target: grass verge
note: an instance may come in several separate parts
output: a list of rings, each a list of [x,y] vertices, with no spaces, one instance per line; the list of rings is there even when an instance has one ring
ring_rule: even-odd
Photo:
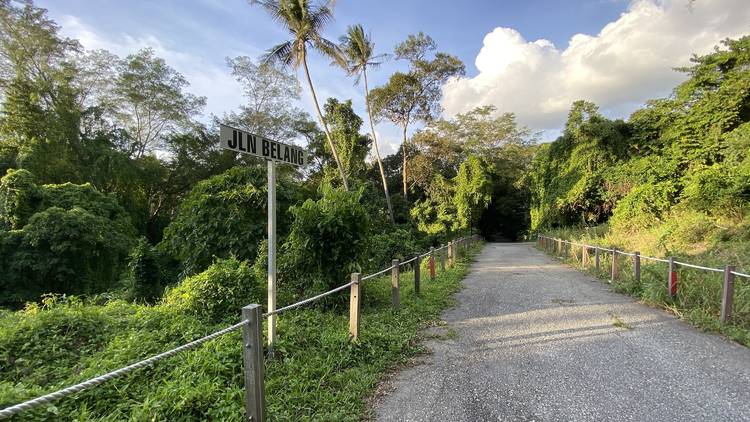
[[[703,330],[721,334],[730,339],[746,346],[750,346],[750,280],[735,279],[735,288],[733,316],[731,323],[720,323],[721,299],[723,284],[723,273],[707,272],[677,266],[678,280],[678,293],[676,298],[669,297],[667,290],[668,264],[641,259],[641,281],[634,279],[633,257],[618,255],[618,279],[611,283],[614,291],[632,296],[647,304],[660,307]],[[555,256],[571,265],[604,281],[610,282],[612,259],[611,253],[601,253],[600,269],[595,268],[593,250],[590,251],[588,265],[583,267],[581,247],[570,245],[569,252],[566,256]],[[677,259],[696,264],[721,267],[713,256],[726,256],[730,253],[726,250],[710,252],[710,250],[695,255],[673,252]],[[576,236],[569,229],[562,238],[591,245],[597,245],[609,248],[614,246],[621,250],[631,251],[640,247],[616,242],[611,242],[607,239]],[[654,249],[641,245],[645,250]],[[739,262],[747,262],[743,257]],[[734,257],[745,255],[735,254]]]
[[[421,294],[415,296],[412,271],[401,274],[401,307],[395,311],[390,304],[390,275],[364,282],[360,341],[353,342],[348,339],[348,311],[342,306],[327,309],[311,308],[295,310],[280,316],[278,322],[278,341],[273,359],[267,360],[265,381],[268,421],[338,420],[353,421],[368,417],[366,401],[383,375],[425,350],[419,341],[421,330],[439,321],[441,312],[453,304],[452,294],[458,290],[477,246],[453,268],[441,273],[431,282],[424,266]],[[73,300],[47,304],[44,308],[0,314],[0,408],[76,383],[168,349],[221,328],[162,306],[145,306],[116,301],[98,305]],[[210,420],[241,421],[244,413],[241,344],[241,333],[235,332],[207,343],[202,346],[82,393],[16,416],[10,420],[138,421],[153,420],[188,421]]]

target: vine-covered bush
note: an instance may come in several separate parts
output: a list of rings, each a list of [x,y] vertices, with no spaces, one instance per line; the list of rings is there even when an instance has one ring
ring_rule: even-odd
[[[183,201],[175,218],[166,229],[160,247],[182,263],[185,275],[195,274],[207,268],[215,258],[228,258],[233,256],[241,260],[254,261],[258,251],[259,242],[266,237],[267,227],[267,205],[266,170],[259,167],[235,167],[221,174],[200,182]],[[277,188],[277,225],[280,238],[286,237],[290,221],[287,208],[294,203],[294,194],[289,181],[279,176]]]
[[[279,263],[282,276],[279,285],[301,294],[308,292],[321,292],[340,285],[348,281],[350,273],[358,271],[368,249],[370,225],[369,216],[360,202],[362,191],[348,192],[341,189],[324,188],[322,198],[316,201],[309,199],[299,206],[290,208],[293,219],[289,236],[281,248],[282,258]]]
[[[188,277],[173,288],[167,291],[164,298],[164,305],[175,310],[203,318],[210,322],[218,322],[228,320],[234,320],[240,313],[241,308],[251,303],[257,303],[263,300],[264,293],[263,281],[258,280],[249,265],[234,258],[223,260],[218,260],[207,269],[199,274]]]
[[[83,294],[103,292],[111,289],[118,282],[129,250],[134,241],[134,229],[128,215],[113,197],[101,193],[89,184],[36,185],[32,174],[24,170],[10,170],[0,181],[0,221],[5,228],[0,228],[0,304],[8,306],[18,306],[25,301],[36,301],[43,293]]]

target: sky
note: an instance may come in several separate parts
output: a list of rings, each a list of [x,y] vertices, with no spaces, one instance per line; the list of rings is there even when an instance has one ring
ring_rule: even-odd
[[[724,38],[750,34],[750,0],[487,0],[467,1],[419,0],[338,0],[334,7],[335,20],[323,33],[328,39],[337,40],[350,24],[359,23],[371,31],[378,53],[388,53],[408,35],[422,30],[435,40],[439,50],[459,57],[466,65],[466,75],[443,86],[443,117],[448,118],[481,105],[494,105],[499,112],[514,112],[520,124],[540,133],[543,141],[559,135],[572,101],[580,99],[594,101],[609,118],[625,118],[647,100],[666,96],[686,77],[672,68],[689,64],[691,53],[706,54]],[[243,101],[240,85],[231,77],[225,59],[243,54],[257,59],[268,47],[286,40],[288,35],[273,22],[263,9],[244,0],[37,0],[36,4],[49,10],[50,17],[61,25],[63,35],[78,39],[86,49],[106,49],[122,57],[148,46],[190,81],[189,92],[208,97],[204,118],[237,109]],[[363,89],[327,60],[313,54],[309,67],[319,98],[352,99],[356,111],[365,118]],[[393,153],[401,142],[400,130],[389,123],[379,123],[376,128],[382,153]],[[371,88],[385,83],[392,72],[406,69],[406,63],[392,60],[368,74]],[[304,84],[299,106],[314,115],[314,109]]]

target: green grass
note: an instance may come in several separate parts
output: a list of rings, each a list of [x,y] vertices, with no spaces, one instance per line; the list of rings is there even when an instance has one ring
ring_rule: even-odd
[[[733,316],[730,323],[722,324],[719,319],[721,308],[723,284],[723,274],[692,269],[678,266],[678,293],[676,298],[669,297],[667,290],[667,264],[641,259],[641,281],[634,280],[633,258],[628,256],[618,256],[619,277],[612,285],[614,291],[632,296],[647,304],[663,308],[703,330],[719,333],[746,346],[750,346],[750,280],[736,277]],[[683,249],[671,249],[667,253],[680,261],[723,269],[723,263],[733,263],[745,270],[750,267],[750,249],[746,240],[707,240],[691,247],[683,245]],[[653,239],[648,232],[638,235],[626,236],[621,233],[612,233],[607,227],[585,231],[570,229],[556,231],[549,235],[591,245],[597,245],[609,248],[613,246],[628,252],[640,250],[643,254],[664,258],[668,254],[652,243]],[[570,245],[570,255],[561,258],[568,263],[609,283],[612,260],[611,254],[602,252],[600,269],[596,270],[594,263],[594,251],[590,251],[588,267],[583,268],[580,248]],[[676,241],[672,244],[682,244]]]
[[[369,417],[367,399],[384,375],[423,351],[420,331],[439,322],[441,312],[453,304],[452,294],[461,288],[461,281],[467,270],[469,256],[452,268],[430,281],[425,265],[423,270],[421,296],[414,295],[412,272],[403,273],[401,279],[401,307],[394,311],[390,305],[390,275],[364,282],[360,340],[353,342],[348,338],[348,310],[345,306],[301,309],[282,314],[278,320],[278,340],[273,359],[267,360],[265,382],[268,419],[282,421],[329,420],[354,421]],[[113,301],[99,305],[69,299],[19,312],[0,313],[0,408],[73,384],[163,351],[223,327],[228,323],[212,325],[164,306],[145,306]],[[143,421],[148,420],[191,421],[206,420],[239,421],[243,419],[243,382],[240,332],[235,332],[209,342],[202,346],[82,393],[16,416],[12,420]],[[446,336],[456,336],[449,329]]]

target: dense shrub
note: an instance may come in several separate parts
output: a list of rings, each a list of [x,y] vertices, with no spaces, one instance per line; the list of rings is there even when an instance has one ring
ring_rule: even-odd
[[[374,271],[384,267],[389,266],[392,259],[398,259],[402,261],[413,258],[417,253],[424,252],[423,244],[415,235],[413,231],[403,227],[400,227],[392,230],[372,235],[368,241],[369,250],[368,261],[362,265],[367,265],[367,269]]]
[[[669,211],[674,202],[676,188],[672,182],[662,182],[655,184],[646,184],[640,185],[632,189],[623,199],[618,202],[613,214],[611,221],[612,225],[624,229],[635,226],[648,227],[658,224]]]
[[[163,263],[163,258],[160,253],[156,248],[149,244],[145,238],[141,238],[130,253],[128,261],[127,295],[129,299],[148,303],[152,302],[162,294],[164,288],[166,276]]]
[[[198,316],[212,322],[235,320],[242,307],[252,303],[257,303],[263,299],[264,293],[263,284],[256,278],[254,273],[246,262],[241,262],[233,258],[223,260],[218,260],[202,273],[186,278],[173,288],[168,290],[165,295],[163,305],[178,311]]]
[[[368,249],[368,243],[370,226],[369,217],[361,203],[361,190],[357,192],[348,192],[341,189],[324,188],[322,199],[315,201],[309,199],[299,206],[292,207],[290,211],[294,219],[289,236],[281,248],[282,258],[279,263],[282,276],[279,284],[298,293],[323,291],[347,282],[350,273],[358,271]]]
[[[267,227],[267,205],[266,170],[260,167],[235,167],[220,175],[215,176],[198,184],[181,204],[178,214],[166,229],[160,247],[183,263],[184,275],[196,274],[209,266],[215,257],[222,258],[236,257],[241,260],[254,261],[257,254],[259,242],[266,237]],[[277,220],[278,234],[282,239],[288,232],[289,220],[287,209],[294,202],[292,184],[283,177],[279,177],[277,188]]]

